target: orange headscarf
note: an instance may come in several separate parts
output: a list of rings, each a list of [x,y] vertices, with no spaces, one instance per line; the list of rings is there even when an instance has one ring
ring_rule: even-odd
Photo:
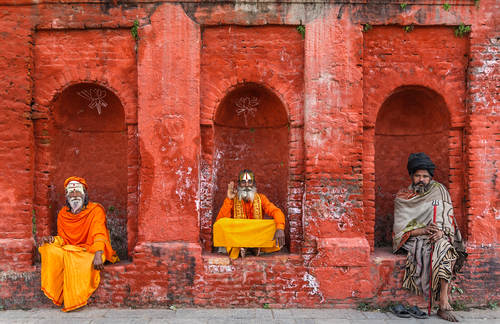
[[[82,184],[85,188],[85,190],[89,191],[88,190],[88,186],[83,178],[78,177],[74,176],[65,180],[64,184],[64,188],[66,188],[70,181],[76,181]]]

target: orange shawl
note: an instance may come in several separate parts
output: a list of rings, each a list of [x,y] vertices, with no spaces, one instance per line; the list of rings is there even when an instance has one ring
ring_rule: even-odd
[[[72,214],[66,206],[59,212],[57,224],[58,230],[58,235],[62,238],[64,243],[81,247],[87,252],[94,253],[100,250],[105,252],[103,254],[108,261],[113,262],[119,261],[115,251],[111,248],[109,232],[106,223],[106,216],[104,208],[100,204],[94,203],[89,203],[88,206],[77,215]]]

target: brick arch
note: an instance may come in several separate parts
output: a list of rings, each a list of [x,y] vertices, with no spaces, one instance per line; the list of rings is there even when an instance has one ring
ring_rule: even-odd
[[[430,156],[434,163],[439,166],[436,170],[434,177],[435,180],[449,187],[449,178],[450,160],[448,139],[450,128],[450,118],[444,98],[436,92],[427,88],[419,86],[404,86],[396,89],[384,101],[379,110],[375,126],[375,138],[374,142],[375,160],[375,246],[392,244],[392,230],[395,193],[402,187],[408,186],[411,180],[406,172],[406,162],[410,153],[423,151]]]
[[[278,91],[276,88],[283,85],[277,84],[274,85],[260,82],[248,82],[242,81],[234,84],[230,84],[221,81],[214,83],[213,87],[219,89],[224,89],[224,91],[212,91],[210,96],[202,98],[201,111],[201,124],[212,124],[225,117],[221,115],[221,108],[225,106],[230,101],[235,99],[231,98],[242,91],[248,91],[246,96],[244,92],[241,94],[246,97],[251,97],[260,94],[266,94],[274,99],[270,102],[263,102],[266,106],[275,105],[283,108],[283,111],[276,111],[276,114],[286,116],[286,124],[290,123],[294,113],[299,113],[293,111],[295,107],[301,104],[301,98],[294,97],[291,93],[284,91],[282,86]],[[236,122],[241,126],[236,117],[231,120]]]
[[[286,102],[280,99],[280,94],[273,91],[273,89],[261,84],[249,83],[245,83],[229,88],[213,113],[213,119],[215,124],[223,126],[245,128],[252,128],[256,127],[260,128],[271,127],[284,126],[289,124],[289,110],[286,106]],[[253,109],[249,114],[248,108]],[[239,108],[239,113],[234,111]],[[259,110],[266,113],[259,113]]]
[[[303,77],[304,59],[304,42],[294,26],[250,26],[224,25],[222,26],[204,26],[202,34],[201,91],[201,124],[211,125],[215,111],[224,97],[234,89],[251,83],[264,86],[270,91],[274,92],[283,102],[292,123],[303,123],[303,93],[304,81]]]
[[[92,29],[88,30],[62,29],[52,30],[37,30],[35,35],[34,58],[34,79],[35,83],[34,92],[36,110],[46,112],[50,105],[64,89],[78,83],[96,83],[113,91],[123,104],[127,124],[137,124],[137,59],[134,47],[136,42],[130,42],[130,31],[126,29]],[[78,52],[82,55],[73,55]]]
[[[365,124],[363,136],[363,160],[365,232],[372,249],[376,246],[383,246],[392,243],[393,202],[395,195],[400,187],[409,185],[410,181],[406,169],[408,155],[412,152],[423,151],[430,155],[437,165],[435,179],[449,187],[456,218],[463,233],[466,228],[463,200],[464,196],[464,176],[462,152],[463,136],[462,110],[458,104],[459,100],[451,98],[449,94],[441,94],[428,84],[424,85],[400,85],[388,91],[386,95],[379,96],[379,107],[373,107],[374,99],[370,103],[371,109],[365,109]],[[424,113],[416,114],[415,109],[424,106]],[[402,106],[414,108],[405,112]]]
[[[201,33],[202,37],[200,72],[200,128],[201,132],[200,187],[200,207],[201,241],[206,252],[212,250],[212,222],[220,208],[215,201],[217,177],[215,170],[219,152],[215,148],[215,129],[220,126],[216,117],[217,111],[231,95],[244,88],[255,91],[262,91],[274,99],[277,105],[283,107],[289,126],[279,126],[288,129],[288,136],[285,143],[289,148],[287,161],[279,161],[279,169],[282,162],[290,176],[285,185],[287,191],[286,206],[281,206],[287,214],[290,226],[289,248],[292,253],[298,253],[302,239],[302,203],[304,192],[305,169],[304,164],[304,96],[304,42],[294,26],[251,26],[223,25],[221,26],[204,26]],[[251,126],[240,119],[238,123],[250,134],[253,127],[256,132],[265,129]],[[272,185],[263,183],[263,178],[261,178],[259,190],[267,190],[263,185]],[[284,116],[281,111],[278,115]]]
[[[300,187],[292,188],[291,174],[297,173],[296,167],[289,167],[300,158],[299,149],[292,152],[291,147],[295,145],[302,129],[290,127],[290,115],[286,103],[279,94],[271,88],[264,85],[249,82],[230,87],[218,101],[218,106],[212,110],[212,127],[202,127],[202,154],[212,152],[210,161],[202,160],[202,188],[201,193],[202,206],[206,205],[205,212],[202,207],[202,240],[205,250],[210,251],[212,247],[211,227],[225,198],[228,183],[235,180],[242,169],[251,169],[255,173],[259,192],[264,194],[287,215],[286,236],[286,247],[294,253],[298,252],[302,233],[300,225],[297,201],[302,197],[289,197],[290,191],[300,192]],[[238,113],[238,109],[257,108],[250,114],[247,109],[247,117],[245,122],[244,110]],[[289,206],[294,206],[293,215],[288,215]]]
[[[423,82],[414,77],[408,71],[402,71],[400,78],[392,80],[391,84],[382,84],[377,89],[373,89],[365,94],[364,123],[364,128],[370,128],[375,127],[375,123],[383,106],[383,103],[394,94],[406,89],[412,88],[417,89],[427,89],[430,93],[434,93],[442,100],[446,107],[449,120],[450,128],[463,127],[463,118],[465,114],[465,108],[461,102],[461,98],[451,93],[443,93],[442,89],[447,85],[445,81],[437,77],[429,77]]]
[[[53,84],[37,80],[37,89],[35,90],[36,110],[43,113],[50,113],[54,108],[54,106],[64,92],[69,88],[84,84],[91,84],[110,92],[119,100],[121,105],[122,105],[126,124],[137,124],[137,112],[135,99],[136,95],[131,93],[127,88],[123,87],[123,84],[116,83],[110,83],[106,80],[88,80],[82,76],[82,78],[71,81],[64,84],[57,88],[51,88]]]
[[[137,235],[137,205],[131,197],[137,189],[137,184],[129,180],[129,176],[137,166],[131,163],[130,154],[136,147],[135,139],[136,128],[127,124],[126,111],[117,93],[104,84],[93,82],[73,82],[56,91],[46,110],[46,119],[35,120],[35,137],[38,144],[36,148],[35,177],[37,219],[38,237],[56,233],[57,212],[64,206],[64,179],[72,175],[84,177],[89,185],[90,200],[102,204],[107,211],[108,221],[113,246],[123,260],[133,248]],[[100,96],[102,101],[96,99]]]

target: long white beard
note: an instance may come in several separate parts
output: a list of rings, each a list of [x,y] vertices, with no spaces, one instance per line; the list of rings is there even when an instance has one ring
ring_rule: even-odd
[[[238,187],[238,198],[240,201],[242,200],[246,202],[250,202],[249,201],[253,202],[254,198],[255,195],[257,190],[255,186],[251,188],[246,188]]]
[[[71,211],[73,214],[77,214],[81,211],[83,204],[83,198],[79,197],[71,197],[73,198],[69,198],[69,203],[71,207]]]

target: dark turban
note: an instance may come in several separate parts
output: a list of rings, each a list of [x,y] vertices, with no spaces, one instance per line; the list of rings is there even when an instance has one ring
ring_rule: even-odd
[[[429,173],[431,177],[433,177],[436,166],[431,160],[429,156],[423,152],[421,153],[411,153],[408,159],[407,169],[410,175],[414,174],[417,170],[427,170]]]

